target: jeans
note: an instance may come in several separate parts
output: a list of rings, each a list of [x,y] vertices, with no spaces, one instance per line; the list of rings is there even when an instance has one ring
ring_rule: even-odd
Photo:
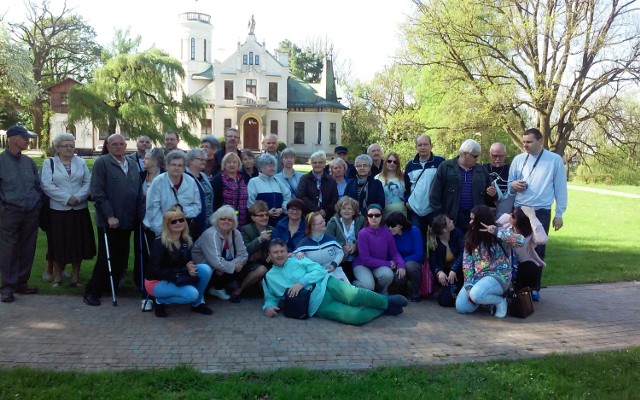
[[[367,290],[353,286],[334,277],[330,276],[328,280],[324,297],[315,315],[319,317],[353,325],[362,325],[371,321],[381,315],[388,306],[388,300],[386,296]]]
[[[360,265],[353,267],[353,272],[356,279],[354,280],[353,285],[364,289],[374,291],[376,288],[376,280],[377,282],[377,288],[376,292],[386,295],[387,294],[389,285],[393,282],[395,275],[392,269],[386,266],[373,269]]]
[[[194,286],[190,285],[181,286],[177,286],[173,283],[166,281],[161,281],[155,286],[151,295],[155,296],[157,304],[190,304],[194,307],[204,303],[204,292],[211,278],[212,270],[207,264],[197,264],[197,274],[200,278],[199,282]]]
[[[536,216],[542,225],[548,236],[551,220],[551,209],[536,209],[535,212]],[[546,245],[537,245],[535,250],[542,260],[544,260],[546,252]]]
[[[472,313],[481,305],[499,305],[504,299],[502,296],[504,291],[500,283],[492,277],[487,276],[482,278],[468,291],[466,287],[463,287],[456,298],[456,310],[460,313]]]

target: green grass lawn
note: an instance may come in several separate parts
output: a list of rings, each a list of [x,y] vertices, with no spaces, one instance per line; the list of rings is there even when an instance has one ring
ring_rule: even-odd
[[[607,185],[603,183],[587,183],[580,181],[571,181],[570,183],[571,185],[582,186],[586,187],[604,189],[611,190],[619,192],[634,194],[640,194],[640,186],[624,185]]]

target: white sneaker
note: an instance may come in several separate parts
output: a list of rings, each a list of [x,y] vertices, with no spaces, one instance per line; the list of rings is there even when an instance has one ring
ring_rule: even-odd
[[[503,318],[506,317],[507,313],[507,300],[503,298],[501,302],[496,306],[495,317],[499,318]]]
[[[210,295],[215,296],[222,300],[228,300],[230,299],[230,295],[228,295],[225,289],[219,289],[219,290],[212,287],[211,287],[208,292]]]
[[[145,299],[141,300],[141,310],[144,311],[152,311],[153,307],[153,300],[151,299]]]

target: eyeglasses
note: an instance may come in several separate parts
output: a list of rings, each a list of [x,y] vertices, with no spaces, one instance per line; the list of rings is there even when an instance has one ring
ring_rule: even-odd
[[[76,147],[75,146],[70,144],[66,145],[59,145],[58,148],[72,149]]]
[[[300,212],[301,210],[300,208],[294,207],[293,206],[289,208],[289,211]]]
[[[490,157],[493,158],[503,158],[506,156],[503,154],[491,154]]]
[[[182,164],[175,164],[172,163],[168,164],[169,166],[178,168],[182,168],[185,166]]]
[[[169,224],[174,225],[178,223],[184,223],[185,221],[185,219],[183,218],[176,218],[178,219],[174,219],[169,222],[171,223]]]
[[[253,216],[262,218],[266,217],[269,217],[269,214],[267,213],[258,213],[260,214],[256,214]]]
[[[366,215],[368,216],[366,217],[373,218],[379,218],[383,215],[379,213],[370,213]]]
[[[369,164],[359,164],[354,167],[358,168],[366,168],[370,167]]]
[[[218,220],[222,222],[233,222],[233,218],[227,217],[220,217]]]
[[[471,153],[466,153],[475,159],[478,159],[479,155],[480,154],[476,155],[475,155]]]
[[[396,160],[389,159],[385,161],[389,164],[398,164],[398,161]]]

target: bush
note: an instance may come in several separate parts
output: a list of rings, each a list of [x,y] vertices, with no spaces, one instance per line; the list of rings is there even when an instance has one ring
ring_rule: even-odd
[[[610,148],[598,154],[598,157],[592,156],[586,157],[576,170],[576,179],[589,183],[603,183],[607,185],[625,185],[640,186],[640,176],[638,172],[640,165],[639,161],[625,153],[623,149],[614,148]]]

